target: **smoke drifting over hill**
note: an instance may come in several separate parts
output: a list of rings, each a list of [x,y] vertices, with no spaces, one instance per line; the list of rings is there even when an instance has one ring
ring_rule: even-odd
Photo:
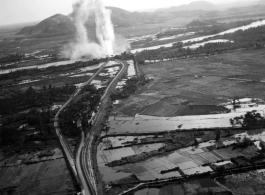
[[[78,59],[83,57],[94,58],[99,58],[108,56],[126,51],[130,47],[126,40],[120,36],[115,36],[114,32],[114,28],[111,19],[111,10],[106,9],[102,0],[77,0],[77,2],[73,4],[73,8],[72,19],[74,23],[76,30],[76,41],[66,46],[64,52],[66,56],[72,59]],[[97,41],[93,41],[90,37],[86,25],[90,18],[95,18],[96,30],[95,28]],[[90,17],[94,14],[95,17]]]

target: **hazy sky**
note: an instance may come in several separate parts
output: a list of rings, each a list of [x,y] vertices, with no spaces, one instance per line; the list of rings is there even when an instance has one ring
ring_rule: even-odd
[[[20,23],[25,22],[38,21],[42,20],[57,13],[65,14],[69,14],[72,9],[72,4],[77,0],[0,0],[0,26],[7,24]],[[166,7],[175,5],[188,4],[194,0],[104,0],[106,5],[111,6],[119,7],[128,10],[132,11],[137,10],[151,9],[155,8]],[[235,1],[237,0],[208,0],[208,2],[217,3],[215,4]]]

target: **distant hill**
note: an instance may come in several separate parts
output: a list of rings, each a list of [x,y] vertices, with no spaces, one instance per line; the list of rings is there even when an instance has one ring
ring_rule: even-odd
[[[50,17],[33,26],[24,27],[18,34],[19,35],[23,35],[36,37],[40,37],[57,36],[73,34],[75,32],[75,28],[73,23],[71,19],[71,15],[67,16],[61,14],[57,14],[55,15]],[[126,27],[130,26],[135,23],[135,21],[140,17],[136,17],[135,14],[125,10],[119,8],[113,7],[108,7],[112,12],[112,20],[113,24],[117,27]],[[85,25],[92,31],[95,27],[94,16],[92,16],[88,23]]]
[[[227,19],[231,19],[236,20],[234,19],[240,20],[244,19],[253,18],[253,14],[255,14],[257,16],[261,16],[261,19],[264,14],[264,6],[258,5],[257,4],[255,5],[243,7],[235,7],[228,9],[220,11],[208,11],[207,13],[199,15],[199,19],[204,20],[223,20],[225,17],[226,21]]]
[[[115,27],[130,27],[136,25],[154,24],[168,22],[166,21],[174,20],[177,18],[182,18],[193,17],[197,18],[198,16],[203,14],[208,11],[200,10],[190,11],[182,11],[162,12],[130,12],[119,8],[113,7],[106,7],[112,11],[111,18],[112,16],[112,22]],[[57,14],[50,17],[33,26],[25,27],[17,34],[32,37],[45,37],[66,35],[70,35],[75,33],[75,28],[73,23],[71,19],[71,15],[67,16],[61,14]],[[92,16],[86,25],[90,35],[95,37],[95,16]],[[188,5],[191,9],[197,7],[200,5],[205,4],[210,5],[204,2],[195,2]]]
[[[129,11],[114,7],[107,7],[107,9],[111,10],[112,14],[111,12],[112,23],[117,27],[126,27],[131,26],[131,25],[135,20],[136,19],[132,17],[132,12],[129,12]],[[87,26],[91,27],[95,27],[95,17],[93,14],[91,17],[90,15],[90,20],[88,22]]]
[[[135,18],[132,18],[132,13],[126,10],[120,9],[121,8],[111,7],[106,7],[112,11],[112,16],[111,14],[113,24],[116,26],[123,27],[131,26],[132,23],[134,23]]]
[[[19,35],[38,36],[57,36],[62,35],[71,34],[75,32],[75,28],[70,19],[68,16],[65,16],[61,14],[56,14],[42,21],[36,25],[35,26],[31,26],[25,27],[18,33]]]
[[[204,20],[196,19],[186,25],[187,28],[194,27],[198,27],[212,25],[216,24],[216,21],[212,20]]]
[[[169,8],[158,9],[157,11],[160,12],[168,12],[185,11],[202,10],[212,10],[216,9],[216,6],[213,4],[206,1],[194,1],[187,5],[185,4],[178,6],[173,6]]]

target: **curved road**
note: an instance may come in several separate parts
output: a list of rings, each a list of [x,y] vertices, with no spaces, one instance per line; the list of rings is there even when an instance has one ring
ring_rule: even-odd
[[[91,130],[86,137],[86,139],[84,133],[82,133],[82,136],[81,143],[78,150],[77,154],[76,165],[80,180],[81,180],[83,188],[83,194],[88,195],[97,195],[98,191],[97,184],[95,176],[95,171],[93,167],[93,151],[96,151],[97,146],[93,144],[95,135],[100,135],[101,130],[102,128],[102,124],[104,124],[106,120],[107,112],[109,108],[110,103],[110,99],[109,97],[112,90],[116,87],[118,80],[122,75],[125,71],[127,67],[127,63],[124,62],[119,60],[114,60],[123,66],[122,67],[122,68],[116,76],[109,85],[101,99],[101,105],[99,109],[98,113],[96,116],[94,125],[91,129]]]
[[[54,125],[56,132],[57,136],[59,139],[62,149],[64,152],[66,160],[68,161],[76,178],[78,178],[78,172],[76,168],[76,164],[74,156],[71,150],[69,145],[62,134],[59,125],[59,116],[62,111],[66,108],[77,95],[81,92],[82,88],[79,88],[64,105],[60,108],[55,117],[54,121]],[[99,70],[86,82],[84,83],[84,87],[85,86],[91,83],[94,78],[102,71],[108,62],[108,61],[104,63],[103,63]]]

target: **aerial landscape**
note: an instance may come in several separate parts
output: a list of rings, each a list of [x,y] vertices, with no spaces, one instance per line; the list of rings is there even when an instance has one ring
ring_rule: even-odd
[[[14,1],[2,0],[0,10],[0,195],[180,195],[265,195],[265,189],[265,0],[226,1],[216,0],[199,1],[185,0],[146,1],[98,0],[60,0],[46,1],[36,0]]]

